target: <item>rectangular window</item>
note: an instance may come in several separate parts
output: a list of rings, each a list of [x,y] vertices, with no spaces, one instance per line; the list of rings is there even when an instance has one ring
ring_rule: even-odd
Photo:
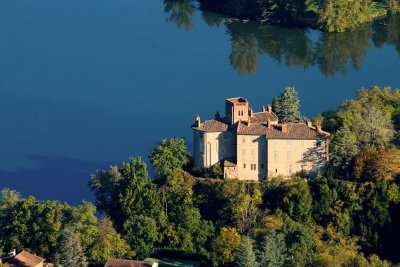
[[[242,137],[242,143],[245,143],[246,141],[245,137]]]
[[[279,159],[279,155],[278,151],[274,151],[274,160],[278,160]]]
[[[245,156],[246,154],[246,152],[244,148],[242,151],[242,156]]]
[[[251,170],[256,170],[256,164],[251,164]]]
[[[245,169],[246,168],[246,164],[243,164],[243,168]]]
[[[291,160],[292,158],[292,153],[293,152],[289,151],[287,153],[287,160]]]

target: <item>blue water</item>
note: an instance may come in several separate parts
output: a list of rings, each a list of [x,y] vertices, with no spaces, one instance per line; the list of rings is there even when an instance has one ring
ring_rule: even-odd
[[[251,72],[230,61],[234,43],[249,35],[258,36],[258,25],[243,25],[244,29],[232,30],[236,25],[209,26],[203,18],[206,14],[196,9],[190,19],[191,29],[167,20],[170,14],[164,12],[164,2],[160,0],[41,0],[37,1],[19,0],[1,0],[0,8],[0,188],[9,187],[21,192],[23,196],[33,195],[40,199],[55,199],[75,204],[94,198],[86,186],[91,173],[97,169],[128,160],[130,156],[141,155],[146,158],[150,150],[159,140],[176,136],[186,137],[191,147],[191,124],[198,113],[203,118],[209,118],[218,110],[223,112],[224,98],[243,95],[257,111],[263,104],[267,104],[287,86],[295,86],[299,92],[303,113],[310,117],[320,112],[338,107],[341,101],[355,96],[356,89],[374,85],[400,87],[399,65],[400,59],[398,50],[400,39],[393,38],[377,47],[369,35],[358,67],[345,63],[345,70],[326,72],[323,64],[318,65],[313,54],[308,64],[291,64],[287,59],[305,56],[301,49],[295,53],[286,53],[282,60],[277,60],[272,53],[262,52],[260,46],[271,47],[269,42],[283,38],[288,41],[295,33],[307,38],[314,47],[322,35],[318,31],[267,27],[267,42],[256,45],[257,59],[252,62]],[[381,30],[377,25],[366,30],[375,32]],[[322,52],[330,50],[328,41]],[[288,47],[279,41],[277,47]],[[295,47],[303,47],[305,43],[299,42]]]

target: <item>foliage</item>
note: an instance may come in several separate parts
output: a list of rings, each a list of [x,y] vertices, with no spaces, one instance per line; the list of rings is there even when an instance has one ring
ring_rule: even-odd
[[[279,97],[273,99],[273,112],[277,115],[281,122],[291,122],[293,123],[298,122],[302,122],[303,118],[299,111],[300,101],[297,92],[294,87],[287,87],[281,94]]]
[[[312,209],[312,199],[309,187],[307,183],[303,180],[299,178],[286,186],[285,195],[282,201],[282,210],[286,212],[291,218],[297,221],[306,221],[310,218]]]
[[[93,245],[90,250],[90,259],[95,263],[100,265],[104,265],[108,259],[113,258],[123,258],[127,256],[130,248],[126,242],[114,228],[111,219],[106,217],[102,220],[101,220],[98,226],[98,232],[94,240]]]
[[[213,246],[216,253],[220,257],[222,264],[231,263],[235,260],[236,256],[237,250],[241,243],[241,239],[239,234],[238,233],[235,228],[227,227],[222,227],[218,236],[214,239],[214,243]]]
[[[240,245],[237,250],[236,265],[236,266],[241,267],[258,267],[259,265],[257,261],[256,255],[254,251],[253,244],[254,241],[249,237],[247,236],[242,236],[241,239]]]
[[[282,266],[285,264],[287,256],[286,253],[286,246],[285,241],[283,236],[272,230],[264,239],[261,245],[258,255],[260,266],[265,267],[277,267]]]
[[[81,246],[79,237],[76,234],[73,227],[68,227],[64,229],[60,246],[60,254],[61,262],[62,266],[69,267],[84,267],[88,266],[87,259]]]
[[[97,174],[92,176],[89,186],[96,196],[96,204],[99,210],[109,216],[115,225],[117,230],[123,234],[131,247],[133,256],[147,257],[154,251],[154,244],[161,241],[160,229],[165,222],[165,217],[162,210],[161,200],[158,194],[157,186],[149,179],[146,164],[139,158],[131,158],[130,162],[122,164],[120,171],[117,167],[111,167],[108,173],[100,170]]]
[[[153,168],[156,172],[158,177],[164,178],[172,174],[173,170],[184,166],[189,163],[190,155],[186,148],[185,142],[183,138],[174,138],[170,139],[163,139],[157,146],[153,148],[149,156],[151,164]]]

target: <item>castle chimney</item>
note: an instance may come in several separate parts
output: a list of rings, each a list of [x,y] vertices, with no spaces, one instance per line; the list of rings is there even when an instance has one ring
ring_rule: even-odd
[[[271,121],[272,120],[268,119],[267,124],[267,128],[270,129],[271,129]]]
[[[281,126],[281,131],[284,133],[288,132],[287,131],[287,123],[285,122],[283,122]]]
[[[316,128],[317,132],[321,132],[322,131],[321,126],[321,125],[318,121],[316,124]]]
[[[250,107],[249,110],[249,117],[253,117],[253,111]]]
[[[196,127],[200,127],[200,122],[201,124],[200,117],[198,114],[196,117],[196,119],[195,123]]]
[[[264,112],[265,112],[265,106],[263,104],[262,107],[261,111]]]
[[[270,104],[268,104],[268,112],[271,113],[272,112],[272,108]]]
[[[220,120],[221,116],[220,118],[220,114],[218,110],[215,115],[215,120]]]
[[[312,127],[312,122],[309,118],[308,120],[307,118],[306,123],[308,127]]]

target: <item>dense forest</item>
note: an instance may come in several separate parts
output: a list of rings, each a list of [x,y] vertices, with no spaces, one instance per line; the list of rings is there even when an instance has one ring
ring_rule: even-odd
[[[119,166],[112,166],[107,170],[98,170],[91,177],[88,184],[97,199],[95,205],[85,202],[75,207],[56,201],[40,201],[31,196],[22,198],[18,192],[4,188],[0,195],[0,250],[7,251],[11,248],[25,249],[67,266],[102,266],[108,258],[145,258],[149,256],[160,256],[198,260],[205,266],[389,266],[400,262],[400,187],[400,90],[374,87],[359,90],[356,99],[343,102],[337,110],[324,112],[314,118],[330,133],[330,161],[325,171],[312,180],[304,172],[287,179],[283,177],[257,182],[222,179],[220,167],[216,166],[203,174],[204,178],[195,178],[192,171],[190,155],[182,138],[165,139],[152,149],[148,159],[157,176],[150,178],[145,162],[139,157],[134,157]],[[299,119],[299,100],[294,88],[288,88],[274,100],[275,111],[289,120]],[[276,107],[290,107],[290,111]]]
[[[303,26],[316,27],[329,32],[341,32],[353,29],[361,24],[372,21],[372,20],[389,14],[398,12],[400,4],[398,0],[354,0],[352,1],[342,0],[243,0],[199,0],[201,9],[205,10],[218,12],[229,16],[238,17],[247,20],[256,20],[264,22]]]

